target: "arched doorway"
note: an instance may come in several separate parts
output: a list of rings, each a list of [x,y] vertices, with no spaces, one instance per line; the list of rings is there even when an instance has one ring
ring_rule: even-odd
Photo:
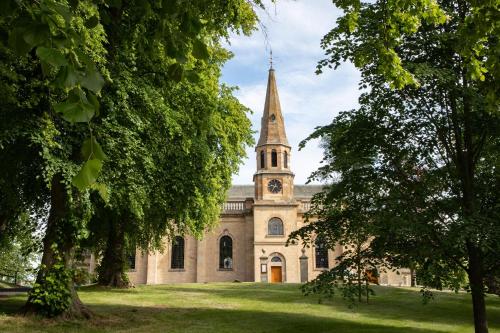
[[[286,280],[285,270],[286,266],[285,263],[285,259],[282,254],[277,253],[273,253],[269,256],[270,274],[270,282],[273,283],[278,283],[285,282]]]

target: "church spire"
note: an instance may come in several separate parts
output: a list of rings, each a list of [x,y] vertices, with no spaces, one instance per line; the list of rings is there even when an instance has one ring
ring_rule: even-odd
[[[261,122],[261,129],[260,136],[257,147],[268,144],[281,144],[289,147],[289,144],[286,135],[283,116],[282,116],[274,70],[271,62],[271,67],[269,70],[267,89],[264,110]]]

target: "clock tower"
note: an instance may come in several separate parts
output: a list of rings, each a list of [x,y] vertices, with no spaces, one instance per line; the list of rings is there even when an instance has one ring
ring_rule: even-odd
[[[288,142],[286,135],[283,116],[281,110],[274,69],[271,67],[269,71],[266,96],[263,114],[261,121],[261,128],[259,140],[255,149],[256,153],[257,170],[253,178],[255,185],[255,198],[257,201],[266,200],[289,202],[293,200],[293,182],[294,174],[290,171],[291,148]]]

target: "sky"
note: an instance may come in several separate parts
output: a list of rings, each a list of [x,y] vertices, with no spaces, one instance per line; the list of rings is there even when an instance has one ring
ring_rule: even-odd
[[[267,11],[258,11],[260,19],[265,29],[259,29],[250,36],[232,35],[226,46],[235,56],[226,63],[223,69],[222,82],[239,87],[235,94],[239,101],[254,111],[250,116],[256,142],[259,136],[261,116],[263,111],[269,65],[269,55],[271,48],[273,53],[273,66],[275,70],[279,94],[288,140],[292,147],[291,168],[295,175],[294,184],[304,184],[312,172],[320,166],[322,155],[318,140],[312,141],[299,152],[297,144],[313,132],[315,127],[329,124],[339,112],[357,107],[359,74],[352,64],[346,62],[336,70],[326,70],[322,75],[316,75],[315,71],[318,61],[324,58],[324,52],[320,46],[321,39],[335,24],[336,19],[340,13],[329,0],[279,0],[275,6],[267,1]],[[252,184],[252,178],[256,168],[254,147],[247,148],[247,156],[241,166],[238,174],[233,175],[233,184]]]

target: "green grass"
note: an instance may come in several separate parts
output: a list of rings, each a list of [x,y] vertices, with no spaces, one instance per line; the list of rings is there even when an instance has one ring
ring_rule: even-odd
[[[472,332],[472,313],[469,294],[437,293],[436,299],[427,305],[423,305],[418,290],[383,287],[375,287],[377,294],[369,305],[363,304],[350,309],[339,297],[319,305],[317,296],[302,297],[297,285],[276,285],[249,283],[221,283],[217,284],[184,284],[149,286],[140,286],[127,290],[105,289],[90,287],[82,289],[79,293],[83,302],[87,304],[96,315],[92,320],[53,320],[16,315],[16,310],[24,303],[24,297],[0,298],[0,332],[191,332],[212,333],[236,332],[261,333],[328,332],[336,333],[379,332],[387,333],[456,332]],[[500,297],[490,295],[487,299],[490,331],[500,333]]]
[[[0,281],[0,288],[11,288],[18,287],[15,284],[6,282],[4,281]]]

